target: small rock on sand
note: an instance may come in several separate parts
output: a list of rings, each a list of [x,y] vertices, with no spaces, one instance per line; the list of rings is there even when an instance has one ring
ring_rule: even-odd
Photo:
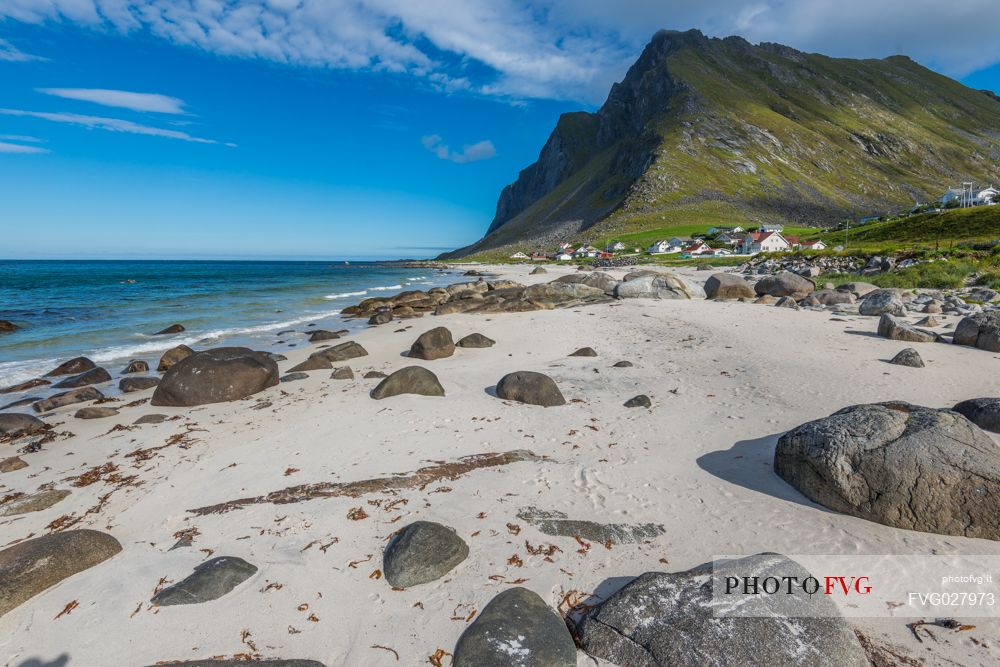
[[[66,490],[48,490],[39,492],[13,500],[3,505],[0,511],[0,516],[16,516],[41,511],[51,507],[70,495],[70,491]]]
[[[77,403],[95,400],[103,398],[103,394],[99,391],[91,386],[87,386],[78,389],[74,389],[54,395],[32,404],[32,409],[38,413],[46,412],[61,407]]]
[[[456,344],[457,347],[468,348],[487,348],[492,347],[495,343],[495,341],[479,333],[472,333],[460,339]]]
[[[29,380],[0,389],[0,394],[14,393],[27,390],[28,389],[40,386],[46,386],[51,384],[50,381],[39,378]]]
[[[38,418],[31,415],[20,413],[0,413],[0,435],[25,434],[32,434],[45,430],[47,427],[46,423]]]
[[[154,414],[143,415],[132,423],[140,425],[147,424],[158,424],[164,422],[168,418],[167,415],[154,413]]]
[[[335,332],[324,330],[317,330],[310,333],[309,338],[309,342],[317,342],[336,339],[341,337]]]
[[[97,367],[81,373],[67,378],[53,385],[53,388],[75,388],[108,382],[112,379],[109,373],[103,367]]]
[[[94,406],[78,409],[74,415],[75,418],[85,420],[103,418],[114,416],[119,414],[118,410],[114,408],[101,406]]]
[[[347,366],[342,366],[334,369],[330,377],[331,379],[340,380],[351,380],[354,378],[354,374],[351,368]]]
[[[223,556],[211,559],[196,566],[193,573],[180,582],[162,590],[149,601],[160,606],[195,604],[206,602],[220,598],[257,573],[257,567],[238,557]]]
[[[498,398],[547,407],[565,405],[566,401],[556,383],[549,377],[541,373],[530,371],[518,371],[506,375],[497,383],[496,390]]]
[[[624,407],[631,408],[651,408],[651,402],[648,396],[640,394],[630,399],[624,403]]]
[[[365,379],[383,379],[389,376],[385,373],[380,371],[372,371],[368,371],[361,376]]]
[[[386,548],[383,557],[383,571],[387,581],[392,587],[405,588],[433,581],[442,577],[466,559],[469,553],[468,544],[452,529],[439,523],[424,521],[416,521],[401,529]]]
[[[61,364],[51,371],[45,374],[46,377],[60,376],[65,375],[76,375],[95,368],[96,364],[88,358],[84,357],[76,357]]]
[[[433,360],[453,356],[455,348],[451,333],[446,327],[436,327],[420,335],[412,345],[409,352],[409,357],[427,360]]]
[[[140,373],[149,371],[149,366],[147,362],[140,360],[133,360],[123,369],[122,374]]]
[[[288,373],[280,377],[279,381],[283,383],[305,380],[309,378],[308,373],[302,372],[294,372],[292,373]]]
[[[573,352],[568,356],[575,357],[594,357],[598,356],[596,351],[590,347],[583,347]]]
[[[372,398],[378,400],[403,394],[414,394],[426,396],[445,396],[444,390],[434,373],[427,369],[419,366],[410,366],[398,370],[382,380],[371,393]]]
[[[119,390],[123,393],[131,393],[148,389],[157,386],[161,378],[141,376],[142,377],[130,377],[122,378],[119,382]]]
[[[923,368],[925,365],[919,353],[914,348],[905,348],[895,355],[889,362],[891,364],[911,367],[916,368]]]
[[[29,465],[21,458],[15,456],[0,460],[0,473],[7,473],[22,469]]]
[[[625,360],[617,362],[612,366],[615,368],[626,368],[633,367],[632,362]]]

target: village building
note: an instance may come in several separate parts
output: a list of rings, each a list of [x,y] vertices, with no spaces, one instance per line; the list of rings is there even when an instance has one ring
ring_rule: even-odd
[[[559,261],[569,261],[573,259],[573,255],[566,252],[561,252],[556,254],[555,259]]]
[[[750,255],[766,252],[778,252],[790,250],[791,244],[778,232],[752,232],[745,238],[741,247],[741,254]]]
[[[981,191],[977,194],[976,199],[979,205],[994,205],[1000,203],[1000,191],[992,186]]]
[[[529,256],[523,252],[516,252],[510,256],[510,259],[517,260],[528,260]]]
[[[597,257],[599,253],[598,249],[592,246],[589,245],[585,246],[581,246],[574,252],[572,254],[574,258],[592,258]]]
[[[745,231],[743,227],[739,226],[718,226],[709,228],[707,233],[710,235],[728,234],[732,234],[739,233]]]
[[[547,260],[548,256],[543,252],[539,251],[536,251],[531,254],[531,260],[536,261],[540,261]]]
[[[610,243],[605,247],[606,252],[618,252],[626,250],[627,248],[625,244],[619,241],[617,242]]]
[[[714,249],[707,244],[701,241],[696,241],[682,250],[683,253],[691,255],[701,255],[714,252]]]
[[[759,226],[758,232],[775,232],[780,234],[784,231],[784,227],[779,224],[763,224]]]

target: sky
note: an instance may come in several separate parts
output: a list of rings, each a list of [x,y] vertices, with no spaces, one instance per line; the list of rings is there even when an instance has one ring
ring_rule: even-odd
[[[490,224],[500,190],[535,158],[562,112],[597,109],[656,30],[697,28],[712,36],[738,34],[754,42],[769,41],[839,57],[880,57],[900,53],[971,86],[1000,91],[1000,13],[994,0],[621,0],[257,0],[0,0],[0,258],[288,258],[317,259],[425,257],[476,241]]]

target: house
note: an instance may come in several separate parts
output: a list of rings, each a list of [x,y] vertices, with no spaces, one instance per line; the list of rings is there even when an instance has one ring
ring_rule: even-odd
[[[939,199],[941,206],[946,206],[952,203],[962,204],[966,196],[966,192],[964,190],[956,188],[949,188]]]
[[[536,261],[543,261],[548,259],[548,257],[544,252],[536,251],[531,254],[531,260]]]
[[[710,254],[713,256],[718,257],[729,256],[733,255],[732,250],[724,248],[718,248],[712,250]]]
[[[1000,203],[1000,191],[991,186],[979,192],[976,197],[977,203],[979,205],[994,205]]]
[[[682,253],[692,256],[712,253],[713,249],[705,243],[701,241],[696,241],[689,246],[683,249]]]
[[[825,243],[820,240],[814,240],[812,241],[805,241],[800,244],[803,250],[825,250],[827,247]]]
[[[686,241],[678,237],[673,237],[666,242],[672,247],[675,247],[679,249],[686,245]]]
[[[714,239],[717,244],[733,246],[733,245],[737,244],[738,240],[736,236],[734,236],[729,233],[721,233]]]
[[[781,234],[784,230],[783,226],[779,224],[763,224],[759,226],[758,232],[775,232]]]
[[[573,255],[565,252],[561,252],[556,254],[555,259],[558,261],[569,261],[573,259]]]
[[[559,245],[558,250],[560,252],[565,252],[572,253],[574,250],[572,244],[563,242]]]
[[[789,250],[791,246],[785,238],[778,232],[754,232],[747,235],[741,247],[741,254],[748,255],[757,254],[763,252],[779,252]]]
[[[744,231],[744,228],[740,226],[729,227],[727,226],[710,227],[707,233],[710,235],[729,234],[739,233]]]
[[[671,252],[671,245],[669,241],[661,240],[653,243],[646,251],[649,254],[663,254]]]
[[[510,256],[510,259],[517,260],[528,260],[529,256],[523,252],[516,252]]]
[[[626,245],[621,242],[616,242],[610,243],[606,246],[606,252],[618,252],[626,250]]]
[[[800,237],[796,235],[783,235],[788,244],[793,248],[797,248],[801,245],[800,241]]]
[[[604,251],[600,251],[597,257],[600,259],[610,259],[614,257],[614,253],[612,252]]]
[[[593,258],[598,256],[599,252],[595,247],[588,245],[579,247],[576,251],[572,253],[573,257],[578,258]]]

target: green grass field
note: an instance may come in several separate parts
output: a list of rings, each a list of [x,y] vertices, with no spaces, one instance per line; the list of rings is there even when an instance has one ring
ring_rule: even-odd
[[[1000,206],[986,206],[967,209],[957,209],[923,214],[882,222],[875,222],[851,229],[848,235],[844,230],[820,235],[829,246],[847,244],[848,251],[897,251],[936,249],[947,249],[959,243],[988,241],[1000,238]]]

